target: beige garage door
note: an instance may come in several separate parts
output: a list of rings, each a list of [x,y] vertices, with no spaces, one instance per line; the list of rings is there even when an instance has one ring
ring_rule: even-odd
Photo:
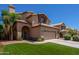
[[[45,39],[55,39],[56,37],[56,36],[55,32],[43,32],[42,35],[43,35]]]

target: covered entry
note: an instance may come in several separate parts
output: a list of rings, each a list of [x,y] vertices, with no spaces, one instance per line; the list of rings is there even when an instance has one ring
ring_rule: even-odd
[[[22,29],[22,39],[24,40],[28,40],[30,35],[29,36],[29,32],[30,32],[28,27],[26,26],[25,25]]]

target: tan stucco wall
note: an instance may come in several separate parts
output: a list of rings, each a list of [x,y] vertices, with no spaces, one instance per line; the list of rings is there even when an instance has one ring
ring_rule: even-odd
[[[45,18],[46,22],[45,24],[49,24],[50,22],[48,18],[46,17],[48,16],[42,15],[43,16],[39,15],[39,16],[35,14],[36,15],[33,15],[30,13],[26,13],[22,15],[24,16],[22,18],[30,22],[31,23],[33,24],[31,25],[39,24],[39,21],[41,17]],[[31,15],[32,15],[32,16],[27,19],[25,18],[30,15]]]
[[[32,37],[36,37],[36,38],[40,36],[40,27],[33,27],[30,32],[30,34]]]
[[[32,12],[26,12],[22,14],[22,19],[26,20],[25,19],[29,16],[32,15]]]
[[[49,24],[50,23],[49,19],[47,19],[46,24]]]
[[[21,32],[22,28],[25,26],[30,28],[31,26],[27,23],[25,23],[17,22],[17,31]]]
[[[38,24],[38,16],[36,15],[34,15],[27,20],[31,23],[32,23],[32,26],[36,24]]]

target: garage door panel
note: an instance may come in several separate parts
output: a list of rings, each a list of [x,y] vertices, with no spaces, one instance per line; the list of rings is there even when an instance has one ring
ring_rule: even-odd
[[[43,32],[42,35],[43,35],[45,39],[55,39],[55,33],[53,32]]]

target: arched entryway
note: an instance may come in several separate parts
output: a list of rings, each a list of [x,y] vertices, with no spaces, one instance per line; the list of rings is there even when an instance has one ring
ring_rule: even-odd
[[[29,32],[30,32],[28,27],[26,26],[25,25],[22,29],[22,39],[25,40],[29,40],[29,35],[30,37]]]

